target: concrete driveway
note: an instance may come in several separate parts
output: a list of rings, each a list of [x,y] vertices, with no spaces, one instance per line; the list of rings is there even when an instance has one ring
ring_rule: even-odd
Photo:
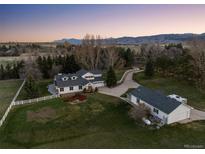
[[[103,87],[99,88],[99,93],[100,93],[113,96],[118,97],[128,102],[125,98],[121,98],[120,96],[126,92],[129,88],[136,88],[140,85],[139,84],[132,80],[133,73],[137,73],[142,71],[141,70],[133,69],[134,70],[130,71],[121,78],[123,78],[122,83],[117,86],[113,88]],[[186,123],[199,120],[205,120],[205,112],[203,111],[198,110],[193,108],[191,111],[190,118],[185,120],[179,122],[181,123]]]
[[[100,93],[113,96],[118,97],[119,97],[123,94],[130,88],[135,88],[139,86],[139,84],[132,80],[133,73],[141,72],[140,70],[134,69],[133,70],[128,72],[124,77],[124,79],[122,83],[117,86],[112,88],[104,87],[99,88],[99,93]]]
[[[186,123],[199,120],[205,120],[205,112],[204,111],[196,110],[198,109],[193,109],[191,110],[190,119],[187,119],[180,122],[181,123]]]

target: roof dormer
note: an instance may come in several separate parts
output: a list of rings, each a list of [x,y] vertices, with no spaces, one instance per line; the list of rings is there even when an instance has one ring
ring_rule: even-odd
[[[75,80],[79,77],[75,76],[72,76],[71,79],[73,80]]]
[[[66,81],[70,78],[67,77],[64,77],[63,76],[62,81]]]

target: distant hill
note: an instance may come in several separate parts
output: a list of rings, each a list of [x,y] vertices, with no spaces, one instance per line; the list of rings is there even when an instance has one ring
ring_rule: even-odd
[[[194,39],[205,40],[205,33],[201,34],[186,33],[184,34],[164,34],[148,36],[134,37],[121,37],[117,38],[107,39],[104,40],[104,44],[110,44],[108,43],[112,42],[112,44],[120,44],[124,45],[133,44],[139,45],[137,44],[152,43],[180,43],[186,41],[192,40]],[[82,41],[79,39],[62,39],[54,42],[60,43],[69,42],[69,43],[78,45],[81,44]]]
[[[68,39],[64,38],[64,39],[53,41],[56,43],[62,44],[66,42],[67,42],[71,44],[77,45],[81,44],[81,40],[80,39],[76,39],[74,38]]]

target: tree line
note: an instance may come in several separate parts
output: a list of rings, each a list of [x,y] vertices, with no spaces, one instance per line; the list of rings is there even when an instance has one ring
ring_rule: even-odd
[[[24,64],[24,62],[22,61],[18,62],[16,62],[12,64],[9,63],[4,66],[2,63],[0,66],[0,80],[12,79],[16,79],[20,78],[20,73],[19,73],[22,68],[23,68]]]
[[[155,46],[155,47],[150,48],[146,55],[145,74],[148,77],[153,77],[155,73],[156,74],[157,74],[164,77],[170,77],[175,78],[179,80],[187,81],[188,83],[193,84],[199,88],[205,88],[205,52],[204,48],[205,46],[204,42],[198,41],[190,41],[189,44],[189,48],[185,48],[180,44],[176,44],[166,45],[164,48],[160,47],[160,48]]]
[[[52,57],[50,56],[46,57],[42,56],[44,57],[39,56],[36,61],[36,62],[38,65],[40,71],[41,71],[43,79],[44,78],[50,78],[54,76],[55,75],[60,72],[63,73],[74,73],[78,71],[81,67],[79,65],[76,61],[74,55],[67,55],[63,56],[59,55],[60,56]]]

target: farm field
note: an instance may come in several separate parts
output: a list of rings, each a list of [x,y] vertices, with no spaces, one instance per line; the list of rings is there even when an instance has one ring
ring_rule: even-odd
[[[2,117],[12,100],[19,88],[22,82],[21,80],[1,80],[0,83],[0,118]]]
[[[48,85],[53,83],[53,80],[51,79],[43,79],[45,80],[41,80],[37,81],[38,88],[39,92],[39,97],[41,97],[51,95],[48,91]],[[26,93],[24,87],[23,87],[18,97],[17,96],[17,100],[24,100],[29,99],[26,95]]]
[[[151,79],[147,79],[145,78],[143,73],[136,73],[138,74],[134,74],[133,79],[140,84],[147,87],[154,89],[159,90],[167,95],[170,94],[175,94],[179,95],[188,99],[188,104],[198,109],[203,110],[201,109],[205,110],[205,91],[201,91],[194,87],[194,86],[182,81],[178,81],[172,78],[167,78],[156,76],[155,77]]]
[[[18,61],[19,59],[19,57],[0,57],[0,66],[2,64],[4,66],[8,64],[9,62],[9,64],[13,64],[13,63]]]
[[[4,125],[0,129],[0,148],[186,148],[186,145],[200,145],[203,149],[205,146],[205,135],[204,131],[205,127],[205,122],[196,122],[184,125],[180,124],[176,124],[164,127],[158,130],[154,129],[154,130],[144,125],[140,122],[135,122],[129,117],[128,113],[130,106],[118,99],[113,97],[96,93],[94,94],[89,94],[86,102],[84,103],[72,105],[67,102],[63,102],[60,98],[29,105],[24,105],[17,107],[11,111]]]

